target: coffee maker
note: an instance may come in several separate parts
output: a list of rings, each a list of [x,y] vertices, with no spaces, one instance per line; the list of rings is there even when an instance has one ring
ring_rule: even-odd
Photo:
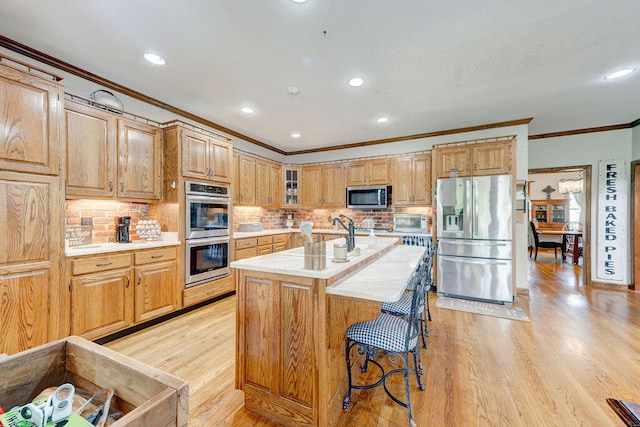
[[[116,239],[117,243],[130,243],[131,241],[129,235],[129,229],[131,217],[127,216],[123,216],[118,219]]]

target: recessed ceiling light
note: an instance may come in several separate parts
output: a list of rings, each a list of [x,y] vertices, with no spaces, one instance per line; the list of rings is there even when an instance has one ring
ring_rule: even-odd
[[[292,0],[293,2],[298,3],[303,3],[307,1],[308,0]]]
[[[389,121],[389,118],[387,117],[380,117],[375,121],[378,123],[385,123]]]
[[[158,55],[154,53],[149,53],[149,52],[144,54],[144,58],[149,62],[156,65],[165,65],[166,61],[161,57]]]
[[[297,132],[293,132],[292,134],[291,132],[291,137],[294,138],[300,138],[301,136],[301,134]]]
[[[255,112],[255,110],[251,107],[245,106],[240,108],[240,111],[246,114],[250,114]]]
[[[365,80],[359,77],[352,77],[348,82],[349,85],[353,87],[359,87],[363,85]]]
[[[611,80],[620,78],[625,77],[635,72],[635,68],[625,68],[623,69],[617,70],[605,76],[605,80]]]

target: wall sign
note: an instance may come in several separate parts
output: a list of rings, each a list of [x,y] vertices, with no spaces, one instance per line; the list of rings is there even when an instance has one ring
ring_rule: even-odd
[[[627,260],[627,238],[628,181],[625,161],[620,160],[600,160],[599,165],[599,187],[598,196],[597,235],[596,278],[601,281],[626,284]]]
[[[65,230],[65,238],[68,242],[68,247],[91,244],[92,242],[92,226],[67,226]]]

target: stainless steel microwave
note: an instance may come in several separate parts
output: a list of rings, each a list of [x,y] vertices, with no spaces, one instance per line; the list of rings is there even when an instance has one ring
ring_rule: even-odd
[[[389,187],[385,186],[364,186],[360,187],[348,187],[346,190],[346,202],[347,208],[356,209],[384,209],[388,207]]]

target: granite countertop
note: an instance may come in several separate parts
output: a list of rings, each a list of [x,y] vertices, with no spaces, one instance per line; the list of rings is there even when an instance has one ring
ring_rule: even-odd
[[[162,234],[160,239],[153,241],[134,241],[130,243],[110,243],[94,244],[70,247],[65,248],[65,256],[69,257],[116,252],[132,250],[147,249],[159,247],[176,246],[181,244],[176,233],[167,232]]]
[[[361,253],[358,257],[350,253],[348,257],[349,261],[337,263],[333,262],[333,243],[344,243],[344,239],[336,239],[326,242],[326,268],[322,270],[314,270],[304,269],[304,248],[302,247],[274,253],[240,260],[231,262],[230,267],[238,269],[249,270],[323,279],[330,279],[344,274],[358,264],[364,264],[374,259],[383,252],[398,244],[398,239],[394,237],[378,237],[375,250],[368,248],[368,237],[356,237],[355,245],[361,249]]]
[[[285,228],[283,229],[274,229],[252,232],[241,232],[233,231],[233,238],[235,239],[246,238],[288,233],[300,233],[300,228],[291,228],[289,229]],[[380,237],[399,237],[407,235],[426,236],[430,236],[430,234],[420,233],[394,232],[379,230],[375,230],[374,233]],[[337,230],[330,228],[332,229],[314,229],[312,233],[329,234],[346,234],[346,230],[342,229]],[[370,232],[367,230],[356,230],[355,234],[359,236],[367,236]]]

